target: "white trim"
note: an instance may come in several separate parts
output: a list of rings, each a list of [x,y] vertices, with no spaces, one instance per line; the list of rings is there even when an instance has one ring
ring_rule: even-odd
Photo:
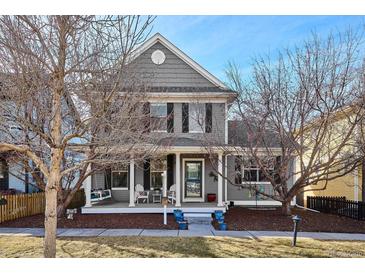
[[[225,144],[228,144],[228,116],[227,114],[228,110],[227,106],[227,102],[225,102]]]
[[[156,34],[146,41],[138,48],[135,51],[130,61],[132,61],[142,54],[144,52],[155,44],[159,42],[172,52],[196,71],[204,77],[210,82],[216,86],[227,89],[224,83],[222,82],[187,55],[164,37],[160,33],[156,33]]]
[[[158,133],[168,133],[168,131],[166,130],[151,130],[151,132]]]
[[[127,207],[100,207],[91,206],[93,207],[82,207],[81,210],[82,214],[98,214],[121,213],[156,213],[160,214],[163,213],[164,207]],[[197,206],[197,207],[172,206],[169,205],[167,208],[167,213],[173,213],[174,209],[179,209],[186,213],[213,213],[217,210],[222,210],[225,214],[226,210],[226,207],[219,207],[215,206],[209,207],[201,207]]]
[[[224,183],[225,191],[224,195],[224,199],[225,203],[227,203],[227,199],[228,197],[227,193],[228,189],[228,185],[226,184],[228,184],[227,180],[228,172],[228,166],[227,161],[228,159],[226,154],[225,157],[225,165],[224,169],[225,167],[224,176],[225,174]]]
[[[190,129],[188,133],[205,133],[203,130],[203,129],[199,131],[198,130],[194,130],[190,131]],[[190,127],[190,122],[189,125]]]
[[[222,153],[219,153],[218,156],[218,173],[217,194],[218,198],[217,196],[218,203],[217,201],[217,206],[223,206],[223,176],[222,178],[223,170],[223,160]]]
[[[184,202],[204,202],[205,190],[205,159],[203,158],[185,158],[183,159],[182,182],[183,183],[182,200]],[[202,163],[202,197],[200,198],[186,198],[185,195],[185,162],[187,161],[201,161]]]
[[[175,207],[180,207],[181,205],[181,168],[181,156],[179,152],[177,153],[175,153],[175,173],[176,195]]]
[[[268,206],[281,206],[282,204],[281,202],[277,201],[265,201],[247,200],[231,200],[228,202],[234,202],[235,205],[244,205],[253,206],[257,205]],[[291,205],[295,205],[295,203],[293,199],[291,202]]]
[[[145,101],[152,103],[159,103],[163,102],[170,103],[194,103],[198,102],[207,103],[225,103],[231,98],[235,97],[235,94],[232,92],[183,92],[185,93],[177,92],[148,92],[145,97]],[[119,93],[123,94],[124,92]]]
[[[91,194],[92,182],[92,178],[90,174],[85,180],[84,179],[83,186],[84,190],[86,199],[85,203],[85,207],[87,208],[92,206],[91,203]],[[87,173],[89,173],[91,169],[91,166],[90,163],[87,169]]]
[[[242,181],[241,184],[244,185],[269,185],[272,183],[270,182],[264,181],[262,182],[258,182],[260,181],[256,182],[254,181],[250,182]]]
[[[251,206],[260,205],[273,206],[275,205],[280,206],[281,204],[280,202],[276,201],[255,201],[257,200],[244,201],[230,200],[235,203],[233,204],[236,205],[253,205]]]
[[[130,180],[129,185],[130,183],[129,196],[129,207],[135,207],[135,169],[134,171],[135,162],[133,157],[135,156],[131,155],[132,157],[130,161],[130,169],[129,167],[130,173],[130,177],[129,175]]]
[[[124,170],[112,170],[111,173],[111,190],[128,190],[128,169]],[[127,186],[125,187],[113,187],[113,173],[117,173],[120,172],[118,173],[125,172],[127,173]]]

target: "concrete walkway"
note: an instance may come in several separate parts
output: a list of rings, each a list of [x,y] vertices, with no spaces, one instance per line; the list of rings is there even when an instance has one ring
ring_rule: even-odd
[[[60,237],[105,237],[128,236],[141,236],[164,237],[216,237],[214,236],[245,238],[253,239],[269,237],[281,237],[292,238],[292,232],[276,231],[220,231],[216,230],[210,225],[206,225],[190,224],[188,230],[163,230],[141,229],[88,229],[90,228],[80,229],[75,228],[65,229],[61,228],[57,230],[57,235]],[[324,240],[348,240],[365,241],[365,234],[339,233],[304,232],[299,232],[297,237]],[[0,228],[0,236],[44,236],[44,228]]]

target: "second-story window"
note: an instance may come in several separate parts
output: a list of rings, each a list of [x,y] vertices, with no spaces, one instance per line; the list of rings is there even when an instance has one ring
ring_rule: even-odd
[[[203,133],[205,130],[205,112],[206,114],[205,104],[201,103],[193,103],[189,104],[189,132],[194,133]]]
[[[152,131],[159,132],[167,132],[167,103],[152,103],[151,102],[150,107],[151,127]]]

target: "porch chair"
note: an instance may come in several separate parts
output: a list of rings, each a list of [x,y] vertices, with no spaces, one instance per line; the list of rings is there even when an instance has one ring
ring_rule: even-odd
[[[172,185],[171,186],[168,192],[168,203],[169,201],[172,205],[174,202],[174,200],[176,205],[176,185],[174,184]]]
[[[138,205],[140,198],[141,200],[146,202],[149,203],[149,191],[145,191],[143,186],[139,184],[138,183],[135,187],[135,201]]]

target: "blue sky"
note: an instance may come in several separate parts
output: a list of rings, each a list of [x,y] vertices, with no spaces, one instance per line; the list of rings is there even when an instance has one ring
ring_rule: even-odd
[[[333,31],[343,31],[350,27],[357,29],[365,24],[365,16],[158,16],[155,21],[152,33],[159,32],[178,47],[209,71],[222,80],[225,81],[224,69],[228,61],[234,61],[239,65],[244,73],[248,73],[252,58],[255,55],[273,53],[279,49],[282,49],[291,45],[298,44],[305,39],[310,36],[312,31],[315,31],[321,35],[326,35]]]

